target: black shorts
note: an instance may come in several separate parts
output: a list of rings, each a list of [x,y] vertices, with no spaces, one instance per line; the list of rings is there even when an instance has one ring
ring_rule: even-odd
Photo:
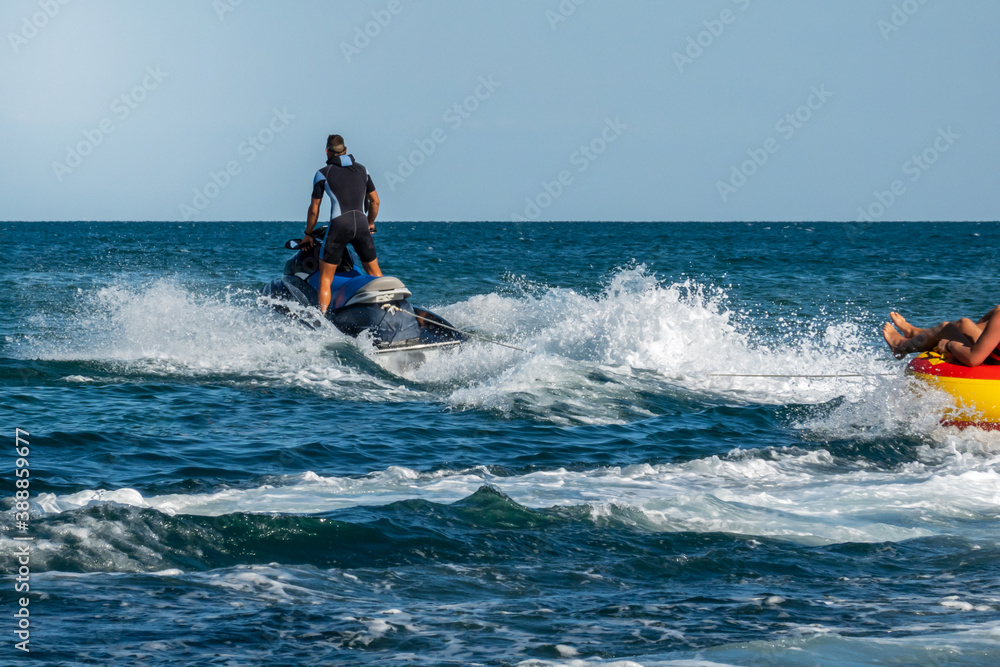
[[[320,260],[328,264],[339,265],[345,249],[348,243],[352,245],[363,263],[371,262],[377,259],[374,243],[369,229],[367,216],[360,211],[353,210],[334,218],[331,222],[320,250]]]

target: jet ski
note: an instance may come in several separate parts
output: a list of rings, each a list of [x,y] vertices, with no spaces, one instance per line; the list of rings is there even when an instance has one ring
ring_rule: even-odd
[[[354,338],[368,331],[379,354],[458,346],[468,337],[438,315],[426,310],[413,307],[409,300],[411,292],[399,279],[391,276],[375,277],[365,274],[357,268],[348,249],[336,272],[331,287],[332,300],[325,317],[339,330]],[[313,235],[317,242],[308,250],[301,247],[298,240],[288,241],[284,247],[297,252],[285,262],[283,275],[263,287],[261,293],[268,305],[275,310],[296,318],[311,326],[318,327],[319,252],[327,228],[319,228]]]

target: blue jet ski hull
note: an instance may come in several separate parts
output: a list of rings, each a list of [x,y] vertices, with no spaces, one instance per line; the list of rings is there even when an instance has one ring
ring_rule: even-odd
[[[447,321],[431,312],[413,307],[409,300],[411,294],[402,282],[392,276],[372,277],[356,270],[349,255],[345,252],[345,261],[339,266],[331,287],[332,299],[326,318],[339,330],[349,336],[356,337],[366,332],[370,333],[373,342],[380,353],[454,346],[466,340],[466,336],[455,330]],[[272,308],[294,317],[303,310],[286,307],[284,303],[296,304],[312,309],[318,309],[319,268],[318,245],[307,252],[300,250],[286,262],[283,276],[265,285],[261,291]],[[308,319],[299,317],[301,321],[308,323]]]

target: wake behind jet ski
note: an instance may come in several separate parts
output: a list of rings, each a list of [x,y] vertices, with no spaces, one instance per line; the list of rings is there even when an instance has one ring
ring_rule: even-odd
[[[430,349],[456,346],[467,339],[466,334],[458,331],[442,318],[429,311],[413,307],[409,301],[411,293],[399,279],[391,276],[374,277],[357,270],[349,252],[345,251],[331,286],[332,300],[325,317],[340,331],[354,338],[368,331],[379,353]],[[318,319],[319,259],[320,243],[315,243],[308,249],[301,248],[298,240],[287,241],[285,247],[297,253],[285,262],[283,276],[270,282],[260,292],[269,299],[271,308],[309,322],[298,314],[304,310]],[[321,242],[328,228],[322,228],[314,232],[313,237]],[[297,304],[302,308],[289,308],[285,303]]]

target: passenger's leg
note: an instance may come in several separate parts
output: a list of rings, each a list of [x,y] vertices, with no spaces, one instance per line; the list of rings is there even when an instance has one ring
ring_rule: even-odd
[[[372,276],[379,277],[383,276],[383,275],[379,267],[377,259],[370,262],[362,262],[364,268],[367,274]]]
[[[320,312],[325,315],[332,299],[331,288],[332,283],[336,270],[336,265],[320,261],[319,293],[318,297]]]
[[[905,338],[912,338],[925,330],[910,324],[897,312],[891,312],[890,317],[893,323],[899,330]]]
[[[896,358],[901,359],[910,354],[934,350],[942,339],[955,340],[970,345],[974,344],[983,331],[977,325],[967,318],[963,318],[953,323],[947,322],[929,329],[920,329],[912,338],[907,338],[899,333],[891,323],[886,323],[883,328],[883,336]]]
[[[924,329],[914,326],[909,323],[897,312],[893,312],[889,314],[893,323],[899,330],[905,338],[909,339],[921,335],[933,335],[934,332],[949,323],[943,323],[935,327]],[[958,327],[968,336],[976,341],[990,318],[1000,310],[1000,305],[988,313],[976,323],[967,318],[963,318],[953,323]]]

